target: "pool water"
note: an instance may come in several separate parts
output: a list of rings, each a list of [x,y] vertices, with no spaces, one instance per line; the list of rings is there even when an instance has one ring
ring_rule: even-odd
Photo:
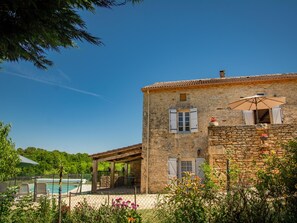
[[[57,184],[47,183],[47,190],[48,190],[50,194],[58,194],[59,192],[59,184]],[[64,184],[62,184],[62,194],[67,193],[72,190],[78,187],[78,185],[68,184],[70,185]],[[33,192],[34,190],[34,184],[31,184],[30,187],[30,191]]]
[[[47,188],[52,195],[52,193],[54,194],[58,194],[59,192],[59,185],[57,184],[47,184]],[[63,184],[62,187],[62,193],[67,193],[72,190],[78,187],[76,186],[78,185],[71,185]]]

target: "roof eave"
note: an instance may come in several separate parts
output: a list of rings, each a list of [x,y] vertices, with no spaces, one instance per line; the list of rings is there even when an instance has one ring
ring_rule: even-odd
[[[146,86],[141,89],[143,93],[147,92],[148,91],[153,92],[151,91],[171,90],[186,89],[190,89],[204,87],[208,87],[220,85],[235,85],[254,82],[260,83],[276,81],[280,81],[297,80],[297,73],[290,73],[288,74],[278,74],[270,75],[252,76],[238,77],[224,78],[206,79],[196,80],[169,82],[162,82],[165,84],[162,86],[161,86],[156,83],[152,85]],[[185,82],[196,82],[194,83],[188,83],[188,84]],[[168,84],[169,85],[165,86],[164,85]]]

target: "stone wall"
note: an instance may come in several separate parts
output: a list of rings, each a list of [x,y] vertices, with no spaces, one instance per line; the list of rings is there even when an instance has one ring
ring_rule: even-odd
[[[139,160],[134,161],[130,162],[130,175],[134,177],[134,185],[138,186],[140,185],[141,177],[141,161]]]
[[[230,159],[230,165],[240,169],[243,179],[247,181],[247,183],[257,170],[263,166],[265,156],[262,155],[276,154],[280,156],[283,154],[283,149],[281,145],[286,143],[290,140],[297,138],[297,124],[280,124],[278,125],[271,125],[261,126],[257,125],[251,126],[224,126],[208,127],[208,149],[209,161],[214,170],[217,170],[224,179],[226,179],[226,160]],[[267,134],[268,138],[265,140],[261,139],[261,134]]]
[[[192,88],[193,89],[168,90],[164,90],[149,92],[144,92],[143,103],[143,122],[142,155],[143,158],[141,166],[141,191],[151,193],[160,192],[168,182],[168,158],[190,159],[194,159],[198,157],[205,157],[208,161],[208,126],[210,118],[214,116],[218,119],[219,125],[230,126],[239,126],[244,125],[244,119],[241,111],[231,110],[227,108],[229,103],[238,99],[242,96],[244,97],[254,95],[258,93],[265,93],[268,97],[278,96],[286,97],[287,103],[282,106],[284,124],[297,124],[297,97],[295,96],[297,91],[297,80],[290,81],[282,81],[266,83],[261,83],[213,86]],[[198,132],[192,133],[169,133],[169,108],[182,109],[197,108],[198,112]],[[181,93],[187,93],[187,100],[183,102],[179,100]],[[202,151],[198,154],[197,150]],[[251,142],[247,145],[253,144]]]

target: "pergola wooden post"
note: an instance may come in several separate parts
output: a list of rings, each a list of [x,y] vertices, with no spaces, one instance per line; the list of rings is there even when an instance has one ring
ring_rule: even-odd
[[[110,167],[110,187],[114,189],[115,183],[115,163],[125,163],[125,183],[128,183],[127,179],[128,177],[128,163],[142,159],[142,144],[140,143],[138,144],[137,144],[121,148],[108,151],[91,155],[90,156],[93,160],[93,172],[92,189],[92,193],[96,193],[97,189],[98,173],[98,163],[101,162],[110,162],[111,166]]]
[[[125,169],[124,174],[124,184],[125,186],[128,185],[128,163],[125,163],[124,168]]]
[[[94,159],[93,162],[92,178],[92,193],[96,193],[97,192],[97,188],[98,174],[98,160],[96,159]]]
[[[113,188],[114,188],[114,183],[115,175],[114,177],[115,171],[115,162],[111,161],[113,162],[110,162],[111,173],[110,178],[110,187]]]

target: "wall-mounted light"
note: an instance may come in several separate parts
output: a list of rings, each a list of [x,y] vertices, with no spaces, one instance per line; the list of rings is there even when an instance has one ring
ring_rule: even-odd
[[[197,157],[200,157],[201,153],[201,148],[198,148],[197,151]]]

